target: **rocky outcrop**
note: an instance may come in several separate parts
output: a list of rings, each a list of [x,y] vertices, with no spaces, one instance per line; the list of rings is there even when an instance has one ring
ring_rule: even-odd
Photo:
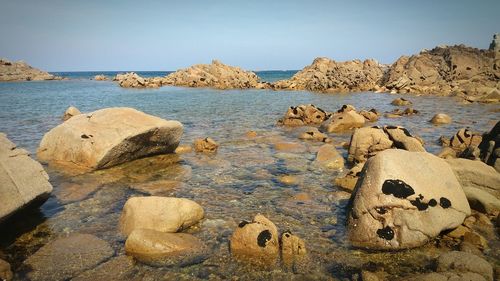
[[[284,117],[277,121],[279,125],[292,126],[307,126],[305,125],[315,126],[319,125],[330,117],[332,115],[322,109],[311,104],[306,105],[301,105],[293,107],[293,106],[288,109]]]
[[[183,127],[181,123],[176,121],[169,121],[153,116],[144,113],[131,108],[106,108],[89,113],[77,115],[54,128],[44,135],[37,152],[39,160],[87,169],[99,169],[106,168],[136,159],[157,154],[172,153],[179,143],[183,132]]]
[[[480,151],[479,147],[482,142],[482,136],[478,133],[473,131],[468,128],[462,128],[454,135],[449,139],[445,137],[441,137],[440,140],[441,144],[444,148],[439,155],[444,158],[448,157],[452,158],[459,157],[475,159],[480,157]]]
[[[196,139],[194,142],[194,150],[197,152],[211,153],[216,152],[219,146],[212,138],[208,137],[207,138],[201,139]]]
[[[73,106],[71,106],[67,108],[63,115],[62,120],[65,121],[69,119],[74,116],[81,114],[80,110],[77,108]]]
[[[500,60],[496,60],[494,51],[488,50],[482,50],[461,45],[457,46],[449,46],[437,47],[429,51],[423,51],[417,55],[409,56],[403,56],[396,61],[389,69],[383,80],[382,85],[392,92],[442,95],[448,95],[452,94],[466,96],[472,96],[472,100],[478,100],[500,90],[500,86],[498,82],[500,78]]]
[[[323,122],[321,126],[321,130],[323,130],[329,133],[335,133],[347,131],[356,128],[360,128],[365,124],[366,120],[364,116],[358,113],[355,110],[345,111],[346,112],[337,113],[324,122]]]
[[[93,80],[98,81],[107,81],[110,79],[106,76],[101,74],[99,75],[95,75],[93,78]]]
[[[30,66],[24,62],[21,61],[17,62],[11,62],[4,59],[0,59],[0,82],[5,81],[29,81],[52,80],[61,80],[62,78],[53,75],[43,71]]]
[[[51,184],[48,182],[49,177],[41,165],[30,157],[28,151],[16,147],[16,145],[9,140],[5,134],[0,133],[0,197],[2,202],[0,205],[0,221],[5,219],[17,211],[31,204],[42,204],[48,197],[53,189]]]
[[[278,81],[273,84],[274,88],[278,89],[293,90],[305,90],[323,92],[350,92],[374,90],[378,88],[378,83],[383,75],[383,68],[379,63],[374,60],[364,60],[366,61],[355,60],[343,62],[339,62],[326,58],[316,58],[311,65],[296,73],[291,79]]]
[[[226,65],[214,59],[211,64],[197,64],[185,69],[182,69],[170,74],[163,78],[163,85],[167,85],[191,87],[207,87],[219,89],[237,89],[260,88],[268,88],[268,85],[260,82],[260,78],[254,73],[237,67]]]
[[[163,86],[163,78],[159,77],[148,78],[144,78],[133,72],[128,72],[130,73],[120,74],[116,75],[113,81],[117,81],[120,86],[126,88],[157,88]]]
[[[379,153],[367,161],[357,184],[355,192],[351,198],[352,206],[348,220],[348,230],[350,239],[354,246],[375,249],[401,249],[415,247],[422,245],[439,234],[443,230],[452,229],[462,224],[466,216],[470,215],[470,208],[461,186],[448,164],[442,159],[431,154],[423,152],[409,152],[397,149],[390,149]]]
[[[135,229],[130,234],[125,243],[125,250],[127,254],[132,256],[136,259],[146,264],[154,266],[186,266],[202,262],[208,257],[207,248],[203,242],[191,234],[183,233],[167,233],[149,229]]]
[[[149,229],[162,232],[173,233],[198,223],[204,216],[204,210],[200,205],[193,201],[188,199],[182,198],[166,197],[151,196],[147,197],[133,197],[127,200],[124,206],[120,219],[120,230],[123,235],[127,236],[135,229]]]
[[[82,272],[93,268],[110,257],[115,253],[108,243],[92,235],[73,233],[66,237],[60,238],[48,243],[24,261],[24,264],[28,266],[31,270],[28,274],[29,280],[68,280]]]

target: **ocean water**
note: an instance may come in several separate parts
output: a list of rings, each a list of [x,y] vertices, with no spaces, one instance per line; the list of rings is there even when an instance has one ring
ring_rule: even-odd
[[[125,89],[110,81],[89,81],[96,73],[78,73],[63,74],[73,79],[64,81],[22,82],[0,83],[0,130],[19,146],[35,154],[38,144],[45,133],[62,122],[61,117],[68,106],[76,106],[84,113],[107,107],[131,107],[162,118],[180,121],[185,126],[181,144],[192,144],[193,139],[210,136],[221,145],[216,155],[205,155],[192,153],[151,157],[106,170],[79,175],[69,175],[49,166],[45,166],[55,190],[52,195],[41,207],[12,218],[0,230],[0,251],[12,265],[19,279],[24,278],[23,260],[48,242],[64,234],[76,232],[93,234],[109,242],[117,256],[124,255],[124,241],[118,233],[118,222],[123,203],[131,196],[146,196],[150,194],[190,198],[202,205],[207,218],[198,226],[189,231],[204,241],[210,247],[210,257],[204,263],[180,268],[154,268],[137,263],[133,269],[135,278],[152,279],[225,279],[238,276],[250,279],[279,279],[288,280],[294,276],[300,279],[301,273],[313,278],[348,277],[362,269],[382,270],[393,276],[399,277],[430,269],[433,256],[446,249],[433,243],[416,249],[398,252],[367,252],[350,247],[345,232],[348,195],[333,184],[333,179],[347,171],[323,170],[313,165],[315,154],[321,143],[299,141],[297,137],[299,130],[276,126],[276,122],[290,106],[311,103],[328,111],[335,111],[345,104],[352,104],[358,109],[376,109],[383,113],[395,109],[390,103],[397,96],[412,100],[414,108],[421,111],[419,115],[391,119],[383,117],[373,125],[401,125],[424,139],[426,149],[434,154],[441,149],[437,141],[440,135],[451,137],[459,128],[468,127],[480,132],[487,132],[499,120],[498,105],[461,104],[451,98],[367,93],[338,94],[334,95],[299,91],[243,90],[218,90],[201,88],[164,87],[157,89]],[[250,220],[258,213],[262,213],[276,224],[280,231],[290,230],[305,240],[310,260],[306,270],[293,272],[278,267],[275,271],[263,270],[234,261],[228,250],[228,241],[232,232],[241,220]],[[299,153],[277,151],[273,145],[279,142],[294,142],[303,144],[304,149]],[[428,122],[435,113],[445,112],[454,119],[451,125],[435,126]],[[346,156],[347,152],[341,143],[349,141],[350,132],[330,135],[341,153]],[[262,77],[269,80],[290,77],[294,73],[262,72]],[[292,175],[297,181],[293,184],[286,184],[279,180],[283,175]],[[257,131],[257,138],[249,138],[244,134],[250,130]],[[294,196],[306,193],[310,200],[296,200]],[[498,251],[488,252],[488,259],[498,259]],[[499,245],[495,239],[490,246]]]

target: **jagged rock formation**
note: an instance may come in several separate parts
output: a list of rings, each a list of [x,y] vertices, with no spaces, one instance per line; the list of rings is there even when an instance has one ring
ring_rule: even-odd
[[[383,75],[383,66],[374,60],[369,59],[364,61],[356,60],[343,62],[339,62],[326,58],[316,58],[311,65],[306,67],[294,75],[291,79],[278,81],[273,84],[276,89],[297,90],[305,90],[325,92],[349,92],[373,90],[378,89],[378,83]]]
[[[384,77],[382,83],[389,91],[404,93],[408,92],[421,94],[473,96],[472,100],[494,101],[499,99],[500,93],[500,60],[495,58],[494,50],[483,50],[459,45],[457,46],[439,46],[429,51],[425,50],[416,55],[400,57],[390,68]]]
[[[163,85],[163,78],[159,77],[148,78],[144,78],[133,72],[122,74],[117,74],[113,80],[113,81],[117,81],[120,86],[126,88],[157,88]]]
[[[191,87],[207,87],[219,89],[237,89],[260,88],[269,88],[268,84],[259,82],[260,78],[254,73],[237,67],[226,65],[214,59],[211,64],[200,64],[194,65],[188,68],[179,70],[166,76],[163,80],[163,85],[169,85]]]
[[[53,75],[43,71],[30,66],[23,61],[13,62],[4,59],[0,59],[0,81],[29,81],[52,80],[61,80],[62,78]]]

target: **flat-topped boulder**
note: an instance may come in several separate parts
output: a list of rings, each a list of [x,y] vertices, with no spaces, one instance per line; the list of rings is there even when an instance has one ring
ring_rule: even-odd
[[[106,108],[89,113],[77,115],[52,129],[44,135],[37,152],[40,161],[50,162],[92,170],[106,168],[143,157],[159,154],[172,153],[178,145],[183,132],[183,125],[177,121],[168,121],[139,111],[131,108]]]
[[[211,64],[200,64],[194,65],[188,68],[179,70],[164,77],[163,82],[164,85],[168,85],[190,87],[207,87],[219,89],[237,89],[260,88],[265,88],[259,77],[253,72],[244,70],[238,67],[230,66],[222,63],[214,59]]]
[[[53,80],[61,80],[62,78],[53,75],[39,69],[33,67],[22,61],[14,62],[9,61],[5,59],[0,59],[0,81],[30,81]]]
[[[276,89],[297,90],[304,90],[324,92],[348,92],[365,91],[375,89],[383,75],[383,67],[377,62],[371,59],[363,61],[359,60],[355,60],[342,62],[337,62],[327,58],[316,58],[311,65],[296,73],[291,79],[278,81],[273,84]]]
[[[30,158],[28,151],[16,147],[16,145],[9,140],[5,134],[0,133],[0,196],[2,203],[0,206],[0,222],[22,208],[32,203],[43,203],[49,196],[53,188],[48,181],[49,177],[40,163]]]

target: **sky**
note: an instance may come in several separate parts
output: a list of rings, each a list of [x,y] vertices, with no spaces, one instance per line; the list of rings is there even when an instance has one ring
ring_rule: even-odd
[[[0,57],[12,60],[23,60],[36,67],[50,71],[72,71],[175,70],[199,63],[210,63],[212,59],[251,70],[280,70],[301,69],[312,62],[315,57],[328,57],[338,61],[373,58],[382,63],[393,63],[399,56],[417,53],[422,49],[444,44],[450,45],[463,44],[479,48],[488,48],[494,33],[500,33],[500,1],[425,0],[417,1],[397,0],[335,1],[255,0],[154,1],[104,0],[0,0]]]

